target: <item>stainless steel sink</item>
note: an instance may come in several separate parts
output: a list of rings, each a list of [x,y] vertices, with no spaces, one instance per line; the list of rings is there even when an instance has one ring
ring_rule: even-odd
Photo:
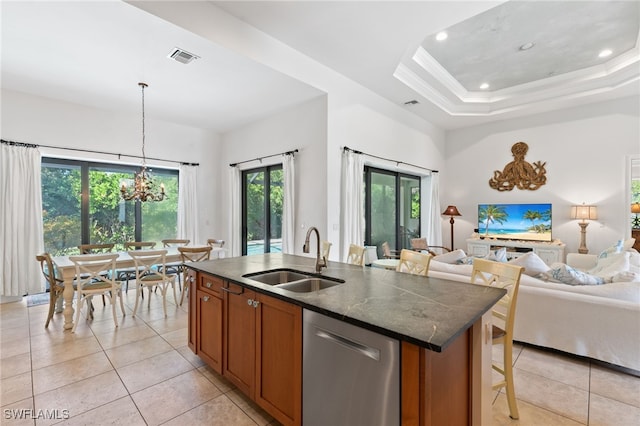
[[[311,274],[306,274],[302,272],[285,269],[266,271],[244,275],[243,277],[258,281],[265,284],[272,285],[287,283],[304,279],[310,278]]]
[[[288,269],[276,269],[272,270],[257,272],[243,275],[243,277],[286,290],[302,293],[312,292],[338,285],[345,282],[341,279],[330,277]]]
[[[327,288],[342,284],[345,281],[338,281],[314,277],[298,281],[277,285],[277,289],[278,288],[295,292],[305,293],[310,292],[316,291]]]

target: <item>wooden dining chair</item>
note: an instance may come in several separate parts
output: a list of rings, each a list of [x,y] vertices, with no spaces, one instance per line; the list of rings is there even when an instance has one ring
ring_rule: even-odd
[[[427,239],[423,237],[424,238],[414,238],[410,240],[410,244],[411,250],[418,251],[426,251],[433,256],[452,251],[448,248],[443,246],[435,246],[427,244]]]
[[[40,262],[40,266],[42,273],[48,284],[50,296],[49,309],[45,325],[47,329],[55,311],[55,307],[58,300],[63,294],[64,286],[62,277],[58,277],[50,255],[47,251],[35,257]]]
[[[327,260],[328,260],[332,244],[331,242],[322,240],[321,245],[321,257],[325,259],[325,264]]]
[[[492,385],[494,390],[505,387],[511,419],[519,418],[514,386],[512,353],[513,339],[513,333],[519,284],[524,267],[476,258],[473,262],[471,281],[473,283],[499,287],[507,290],[507,294],[493,307],[492,312],[494,323],[492,327],[492,344],[503,344],[503,361],[502,366],[493,361],[492,368],[503,376],[502,380]],[[494,324],[497,319],[499,325]]]
[[[167,274],[174,274],[177,276],[179,285],[181,285],[181,275],[183,271],[182,262],[170,262],[165,265],[163,271]],[[164,248],[178,247],[182,247],[186,246],[190,243],[190,239],[163,239],[161,241]]]
[[[148,241],[143,242],[137,241],[129,241],[124,243],[124,247],[125,251],[138,250],[151,249],[155,248],[156,242]],[[117,279],[121,281],[125,281],[125,293],[128,293],[128,287],[130,279],[135,279],[135,274],[136,270],[133,266],[129,268],[122,268],[117,271]]]
[[[389,244],[386,240],[385,242],[383,242],[381,246],[382,250],[382,257],[386,259],[399,259],[400,257],[400,252],[396,250],[391,250]]]
[[[225,240],[217,239],[207,239],[207,245],[213,248],[223,248],[224,244],[225,244]]]
[[[115,243],[101,243],[99,244],[82,244],[77,246],[81,254],[90,254],[107,253],[111,253],[115,247]],[[103,306],[106,306],[105,296],[102,295]]]
[[[366,247],[362,246],[351,244],[349,250],[346,263],[359,266],[364,266]]]
[[[397,272],[402,272],[417,275],[427,276],[428,274],[429,267],[432,256],[428,254],[405,249],[402,249],[400,255],[400,259],[396,269]]]
[[[120,255],[107,253],[108,254],[93,254],[69,256],[69,260],[75,265],[75,277],[77,302],[76,315],[72,332],[74,332],[78,324],[81,311],[84,304],[88,303],[88,309],[87,318],[92,318],[91,307],[90,302],[93,296],[97,295],[106,296],[110,301],[115,328],[118,324],[115,305],[117,297],[120,301],[120,306],[123,316],[126,315],[122,299],[121,282],[115,280],[116,259]]]
[[[148,300],[148,307],[150,307],[151,295],[152,289],[156,286],[160,287],[163,300],[164,314],[167,318],[166,295],[169,286],[172,287],[175,304],[178,305],[175,288],[175,274],[167,274],[166,261],[167,250],[143,250],[129,251],[128,254],[133,258],[136,270],[136,297],[133,315],[135,317],[139,303],[140,296],[141,297],[145,287],[149,289]]]
[[[178,251],[180,252],[183,265],[188,262],[198,262],[208,260],[210,260],[210,255],[212,250],[212,246],[206,246],[202,247],[178,247]],[[179,305],[182,306],[185,295],[188,291],[187,278],[188,272],[186,268],[183,268],[183,282],[185,283],[182,287],[181,291],[181,295]]]

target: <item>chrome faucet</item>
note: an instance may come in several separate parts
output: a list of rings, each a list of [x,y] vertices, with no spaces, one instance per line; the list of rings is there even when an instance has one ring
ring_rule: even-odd
[[[319,232],[316,227],[313,226],[308,229],[305,239],[305,242],[303,248],[303,253],[309,253],[309,243],[311,232],[314,231],[316,235],[317,239],[317,251],[316,264],[315,269],[317,273],[320,273],[323,267],[327,267],[327,261],[325,257],[320,257],[320,248],[321,242]]]

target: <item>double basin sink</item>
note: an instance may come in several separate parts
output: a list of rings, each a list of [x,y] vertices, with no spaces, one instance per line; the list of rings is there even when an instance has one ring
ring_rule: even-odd
[[[282,289],[294,292],[303,293],[309,293],[342,284],[346,281],[340,279],[331,277],[283,268],[247,274],[243,277]]]

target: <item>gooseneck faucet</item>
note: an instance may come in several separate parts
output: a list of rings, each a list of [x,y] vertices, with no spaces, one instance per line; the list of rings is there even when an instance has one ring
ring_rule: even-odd
[[[314,231],[316,235],[317,239],[317,249],[316,264],[315,269],[317,273],[320,273],[323,267],[327,267],[327,261],[325,257],[320,257],[320,246],[321,244],[319,232],[316,227],[313,226],[308,229],[305,239],[305,242],[303,248],[303,253],[309,253],[309,243],[311,232]]]

